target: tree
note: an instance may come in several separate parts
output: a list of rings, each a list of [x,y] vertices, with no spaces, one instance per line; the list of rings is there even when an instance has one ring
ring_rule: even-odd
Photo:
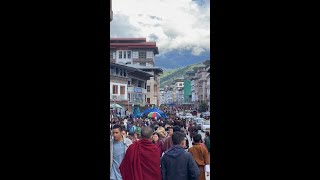
[[[208,106],[205,102],[201,101],[199,107],[199,112],[201,113],[202,112],[206,112],[207,108],[208,108]]]

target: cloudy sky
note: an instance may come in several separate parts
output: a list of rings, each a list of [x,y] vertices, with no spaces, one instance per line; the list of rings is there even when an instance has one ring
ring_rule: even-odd
[[[111,37],[120,37],[125,38],[140,37],[147,38],[147,41],[156,41],[160,54],[156,56],[157,66],[164,66],[168,60],[175,61],[176,66],[181,66],[178,64],[186,65],[203,61],[210,58],[210,0],[112,0],[112,8],[114,13],[113,20],[110,24]],[[188,59],[189,63],[183,62],[183,59]],[[171,58],[175,56],[175,60]]]

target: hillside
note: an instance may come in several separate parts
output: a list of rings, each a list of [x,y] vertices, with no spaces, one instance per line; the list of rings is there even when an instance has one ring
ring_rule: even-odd
[[[202,62],[200,63],[198,63],[190,65],[185,67],[179,68],[172,70],[164,72],[160,77],[160,88],[162,88],[166,85],[170,85],[173,81],[174,77],[175,78],[183,77],[187,71],[192,71],[194,67],[198,67],[203,65]]]

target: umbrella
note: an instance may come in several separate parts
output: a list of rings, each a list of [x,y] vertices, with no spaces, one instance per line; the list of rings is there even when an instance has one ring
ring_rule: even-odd
[[[112,104],[111,103],[110,108],[120,108],[123,109],[121,108],[123,107],[118,104]]]
[[[150,108],[146,110],[142,113],[142,115],[146,115],[150,113],[151,112],[156,112],[160,114],[163,118],[167,118],[164,112],[156,108]]]
[[[158,118],[162,116],[157,112],[150,112],[148,115],[149,118],[153,118],[157,117]]]

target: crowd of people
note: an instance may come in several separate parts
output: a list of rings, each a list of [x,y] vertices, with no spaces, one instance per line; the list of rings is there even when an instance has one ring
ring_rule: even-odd
[[[123,117],[125,118],[115,117],[111,118],[110,131],[110,179],[115,180],[147,180],[151,179],[162,180],[205,180],[210,174],[209,156],[210,154],[210,133],[206,131],[204,140],[199,132],[199,127],[191,121],[189,122],[172,114],[167,119],[161,118],[139,118]],[[187,135],[189,136],[193,146],[189,148],[189,141]]]

